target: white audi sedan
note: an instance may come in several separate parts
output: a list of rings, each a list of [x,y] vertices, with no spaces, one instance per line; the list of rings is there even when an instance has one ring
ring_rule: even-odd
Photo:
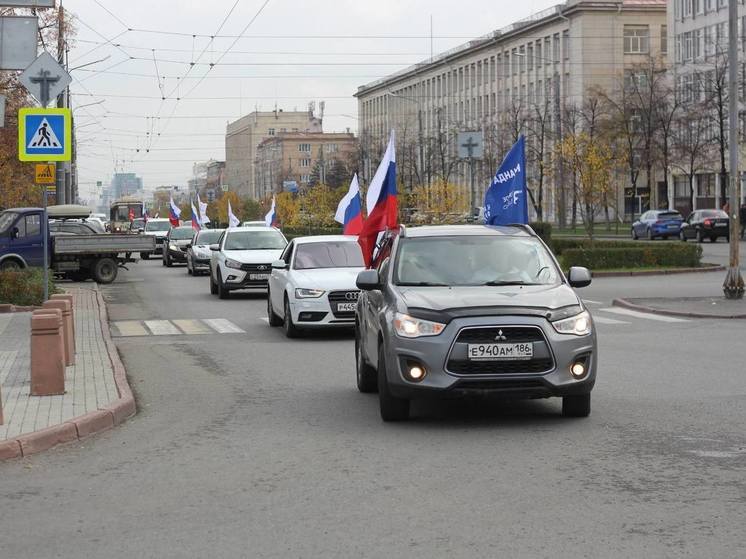
[[[211,254],[210,265],[210,292],[216,294],[222,299],[228,298],[230,291],[247,289],[266,288],[271,270],[271,264],[280,257],[288,243],[283,234],[275,227],[233,228],[227,229],[221,236],[217,243],[210,245]]]
[[[359,292],[356,286],[357,274],[364,269],[364,260],[356,237],[339,235],[335,236],[320,236],[296,238],[289,243],[278,261],[273,262],[268,291],[268,319],[270,326],[283,326],[287,337],[296,337],[305,329],[354,326],[355,314]]]

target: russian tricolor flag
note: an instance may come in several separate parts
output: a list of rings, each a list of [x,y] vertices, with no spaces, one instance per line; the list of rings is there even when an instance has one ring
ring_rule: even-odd
[[[193,203],[191,203],[191,225],[194,230],[198,232],[201,230],[200,218],[195,207]]]
[[[271,206],[269,212],[265,216],[265,222],[266,226],[271,227],[277,227],[277,219],[275,199],[273,195]]]
[[[367,267],[370,267],[377,239],[380,232],[398,227],[398,208],[396,178],[395,143],[395,135],[392,129],[386,151],[371,182],[367,193],[366,204],[368,214],[358,238]]]
[[[338,206],[335,216],[335,220],[343,225],[343,235],[357,235],[362,231],[363,223],[361,198],[357,174],[355,174],[352,179],[348,193],[343,197]]]
[[[170,208],[169,211],[169,221],[173,227],[178,227],[180,224],[180,218],[181,210],[175,204],[171,195],[169,203]]]

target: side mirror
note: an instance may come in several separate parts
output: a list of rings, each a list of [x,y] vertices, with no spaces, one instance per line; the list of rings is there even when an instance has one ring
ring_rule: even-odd
[[[192,243],[189,243],[185,245],[185,247],[186,249],[191,248],[192,248],[193,244],[192,246]]]
[[[219,251],[220,249],[219,244],[211,244],[209,247],[211,251]]]
[[[138,233],[144,233],[145,229],[144,231],[144,228],[138,228]]]
[[[381,289],[381,284],[379,274],[377,270],[365,270],[360,272],[356,280],[356,284],[359,289],[366,291],[378,290]]]
[[[283,270],[288,268],[288,263],[287,263],[283,260],[275,260],[277,261],[273,261],[271,265],[272,269],[274,269]]]
[[[587,268],[581,267],[571,267],[568,274],[568,281],[571,287],[576,288],[582,288],[591,284],[592,278],[592,274]]]

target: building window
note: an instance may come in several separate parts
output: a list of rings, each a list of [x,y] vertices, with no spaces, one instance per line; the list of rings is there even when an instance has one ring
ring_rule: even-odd
[[[570,47],[570,41],[569,30],[564,30],[562,36],[562,43],[563,57],[565,60],[569,59]]]
[[[328,144],[326,145],[326,149],[327,153],[336,153],[338,150],[338,145],[335,143],[331,143],[333,144]]]
[[[311,151],[311,144],[309,143],[302,143],[298,145],[298,148],[299,152],[306,152],[310,153]]]
[[[683,17],[687,17],[691,16],[692,12],[692,0],[683,0]]]
[[[715,198],[715,174],[710,173],[708,174],[703,174],[697,175],[697,196],[701,198]]]
[[[300,162],[300,166],[303,167],[310,167],[311,163],[311,159],[309,158],[304,158],[299,160]]]
[[[302,175],[301,175],[300,179],[302,183],[303,183],[307,184],[310,180],[310,175],[306,174]]]
[[[286,133],[287,131],[287,129],[285,128],[280,128],[280,133]]]
[[[275,134],[275,129],[273,128],[269,128],[268,131],[268,135],[270,136],[274,136]]]
[[[668,54],[668,42],[667,29],[667,25],[661,25],[661,29],[660,50],[662,54]]]
[[[679,198],[688,198],[689,194],[689,186],[688,177],[684,176],[674,176],[674,197]]]
[[[560,34],[553,34],[553,63],[560,63]]]
[[[647,54],[649,51],[649,26],[645,25],[638,26],[632,25],[624,25],[624,36],[623,41],[625,54]]]

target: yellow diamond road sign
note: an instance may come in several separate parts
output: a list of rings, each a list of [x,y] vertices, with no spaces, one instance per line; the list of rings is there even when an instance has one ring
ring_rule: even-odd
[[[72,148],[71,110],[62,108],[43,109],[39,108],[20,108],[18,115],[18,138],[19,160],[24,161],[71,161]]]
[[[35,180],[36,184],[55,184],[56,173],[55,164],[35,164]]]

